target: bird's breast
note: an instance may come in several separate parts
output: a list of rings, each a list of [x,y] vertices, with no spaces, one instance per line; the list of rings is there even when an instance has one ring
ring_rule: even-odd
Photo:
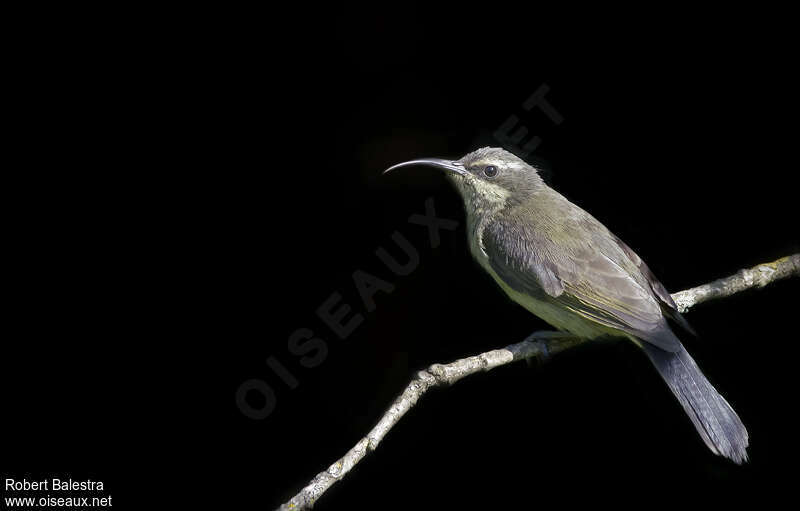
[[[490,262],[481,242],[483,231],[486,225],[486,219],[467,214],[467,233],[470,250],[473,256],[480,265],[495,281],[512,300],[557,329],[569,332],[583,338],[594,338],[609,334],[606,329],[594,322],[590,321],[554,302],[535,298],[527,294],[516,291],[497,274],[491,266]]]

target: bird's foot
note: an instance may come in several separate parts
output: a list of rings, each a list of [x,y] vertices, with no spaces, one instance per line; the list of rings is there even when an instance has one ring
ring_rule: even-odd
[[[575,337],[571,334],[566,332],[556,331],[537,331],[525,338],[524,342],[532,342],[536,344],[539,352],[538,356],[525,359],[527,363],[530,367],[534,363],[533,358],[537,359],[541,363],[547,361],[551,356],[551,343],[554,341]]]

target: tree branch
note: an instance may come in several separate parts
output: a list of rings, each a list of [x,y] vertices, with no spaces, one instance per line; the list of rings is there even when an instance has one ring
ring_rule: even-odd
[[[714,299],[724,298],[751,288],[761,288],[775,281],[795,275],[800,275],[800,254],[796,254],[784,257],[770,263],[764,263],[748,269],[744,269],[731,276],[713,281],[713,282],[675,293],[672,296],[680,312],[686,312],[693,306]]]
[[[538,338],[534,335],[525,341],[446,364],[433,364],[426,370],[419,371],[401,394],[384,414],[375,427],[341,458],[332,464],[327,470],[320,473],[292,499],[280,507],[280,511],[290,510],[294,511],[311,509],[318,498],[334,484],[345,476],[370,452],[374,450],[392,428],[418,401],[430,388],[452,384],[467,376],[520,360],[551,355],[583,343],[583,339],[565,336],[547,336]],[[699,286],[672,294],[680,311],[685,312],[695,305],[711,300],[727,297],[751,288],[760,288],[778,280],[794,276],[800,276],[800,254],[794,254],[772,262],[741,270],[734,275]]]

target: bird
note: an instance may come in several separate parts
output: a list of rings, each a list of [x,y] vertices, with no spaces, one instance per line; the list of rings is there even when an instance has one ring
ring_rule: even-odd
[[[682,344],[671,325],[696,335],[666,289],[644,262],[629,246],[591,215],[546,184],[535,167],[502,148],[483,147],[457,160],[422,158],[398,163],[385,170],[384,174],[401,167],[420,165],[442,169],[463,200],[466,213],[466,230],[470,252],[478,263],[511,299],[555,328],[554,336],[594,339],[611,336],[627,338],[643,350],[687,414],[706,446],[714,453],[741,464],[748,460],[749,435],[739,416],[707,379]]]

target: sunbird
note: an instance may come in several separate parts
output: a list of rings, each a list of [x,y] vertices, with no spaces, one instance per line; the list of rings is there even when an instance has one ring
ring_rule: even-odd
[[[426,165],[444,170],[464,201],[467,221],[466,229],[471,254],[510,298],[558,330],[558,336],[592,339],[608,336],[626,337],[643,349],[687,414],[705,443],[712,452],[740,464],[747,460],[748,432],[735,411],[708,381],[673,331],[668,320],[694,335],[692,328],[678,310],[671,296],[640,257],[626,244],[595,218],[547,185],[534,167],[504,149],[487,147],[470,153],[458,160],[423,158],[396,164],[384,172],[410,165]]]

